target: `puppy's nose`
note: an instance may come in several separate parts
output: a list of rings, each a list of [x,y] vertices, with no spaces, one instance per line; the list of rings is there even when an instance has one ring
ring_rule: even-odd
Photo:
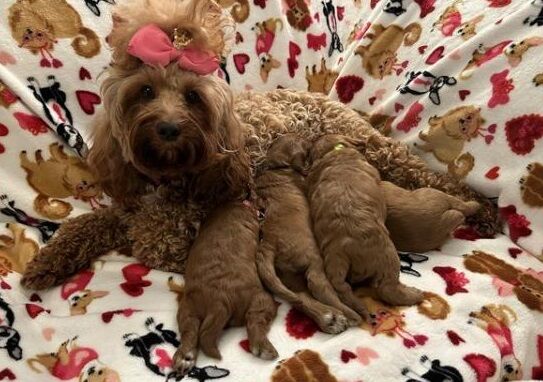
[[[180,134],[180,130],[177,125],[174,124],[169,122],[161,122],[156,125],[157,132],[161,139],[165,140],[166,141],[172,141],[176,139]]]

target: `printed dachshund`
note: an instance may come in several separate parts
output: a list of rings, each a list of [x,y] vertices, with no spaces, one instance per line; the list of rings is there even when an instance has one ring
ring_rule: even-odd
[[[59,219],[67,217],[73,209],[70,203],[60,200],[71,197],[90,203],[92,209],[104,207],[98,200],[102,198],[103,194],[93,175],[84,162],[78,157],[69,156],[64,152],[63,147],[57,143],[52,143],[49,147],[51,157],[45,161],[41,150],[35,151],[35,162],[29,159],[26,150],[20,153],[21,167],[27,172],[27,182],[38,194],[34,202],[34,209],[41,215],[50,219]]]
[[[520,187],[522,199],[528,206],[533,207],[543,207],[543,164],[536,162],[527,165],[528,175],[523,176],[520,180]]]
[[[6,228],[11,232],[11,236],[4,235],[0,235],[0,276],[4,276],[11,271],[23,274],[26,267],[26,264],[34,258],[38,252],[39,248],[38,244],[33,240],[27,237],[24,229],[21,225],[14,223],[7,223]]]
[[[481,131],[486,131],[481,127],[485,122],[481,115],[481,109],[474,106],[460,106],[449,111],[441,117],[435,116],[429,119],[430,129],[426,132],[420,132],[419,137],[424,143],[414,146],[426,152],[432,152],[438,161],[447,165],[449,173],[457,178],[465,178],[473,168],[475,161],[473,155],[468,152],[463,153],[465,143],[481,135],[483,135]],[[492,136],[488,134],[485,139]]]
[[[93,349],[89,347],[80,347],[76,343],[77,336],[62,343],[59,347],[56,353],[43,353],[27,360],[27,363],[32,370],[38,373],[43,373],[37,365],[41,365],[53,376],[62,380],[67,380],[79,377],[79,381],[94,382],[120,382],[119,374],[115,371],[103,365],[98,359],[98,353]]]
[[[382,80],[386,76],[392,74],[394,70],[399,71],[403,65],[398,64],[397,52],[402,45],[411,46],[419,40],[422,31],[421,26],[417,23],[412,23],[404,28],[400,26],[393,24],[387,27],[379,24],[372,25],[372,31],[364,36],[371,39],[371,43],[366,46],[359,46],[356,50],[356,54],[361,56],[363,68],[374,78]]]
[[[101,46],[99,38],[95,32],[83,25],[80,15],[66,0],[17,0],[9,9],[8,17],[12,35],[21,48],[29,49],[33,54],[41,54],[40,66],[45,67],[53,67],[57,68],[63,65],[61,61],[53,56],[51,52],[59,39],[73,39],[71,44],[76,54],[86,58],[95,57],[100,51]]]
[[[256,32],[257,36],[256,41],[256,52],[260,61],[260,75],[263,82],[267,82],[270,72],[274,69],[280,67],[280,62],[273,57],[270,52],[276,36],[277,31],[283,29],[283,24],[281,19],[275,18],[271,18],[261,22],[257,22],[253,28]]]
[[[517,43],[513,42],[505,49],[504,53],[508,60],[509,64],[513,67],[518,66],[521,62],[524,54],[532,47],[539,46],[543,44],[543,37],[530,37],[523,40]]]

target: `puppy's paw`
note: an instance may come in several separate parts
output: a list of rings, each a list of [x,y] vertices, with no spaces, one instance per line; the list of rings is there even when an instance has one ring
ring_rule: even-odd
[[[321,330],[326,333],[333,334],[337,334],[342,332],[346,330],[349,326],[349,321],[342,313],[338,311],[334,311],[330,310],[322,315],[321,320],[319,320],[318,324]]]
[[[174,356],[173,362],[173,366],[176,372],[183,376],[187,375],[191,369],[195,366],[196,362],[196,352],[193,350],[186,352],[181,351],[181,349],[178,349]]]
[[[267,338],[262,341],[257,343],[255,343],[250,345],[250,349],[252,354],[257,357],[266,360],[272,360],[278,358],[278,352]]]
[[[43,270],[36,267],[28,267],[22,277],[21,282],[22,286],[28,289],[41,290],[49,288],[60,284],[64,280],[61,280],[49,270]]]

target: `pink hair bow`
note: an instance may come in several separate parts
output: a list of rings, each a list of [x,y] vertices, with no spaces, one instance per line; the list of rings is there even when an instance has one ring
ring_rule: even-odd
[[[185,70],[191,71],[200,75],[207,75],[212,73],[219,68],[219,60],[217,56],[211,52],[202,50],[188,46],[177,49],[167,34],[155,24],[150,24],[141,28],[134,34],[129,43],[128,48],[128,53],[149,65],[165,66],[174,61],[178,61],[179,66]]]

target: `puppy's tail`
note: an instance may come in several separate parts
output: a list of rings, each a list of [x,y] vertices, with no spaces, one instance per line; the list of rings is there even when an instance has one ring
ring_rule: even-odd
[[[62,201],[58,199],[52,199],[47,196],[43,195],[38,195],[34,201],[34,209],[41,215],[49,219],[61,219],[66,217],[69,215],[73,208],[69,203]]]
[[[81,27],[79,31],[79,35],[72,41],[72,46],[76,53],[81,56],[86,58],[90,58],[96,56],[100,51],[100,43],[99,38],[95,32],[90,29],[85,27]]]
[[[216,309],[211,309],[208,316],[203,321],[200,327],[199,344],[201,350],[209,357],[221,360],[222,357],[217,345],[219,337],[227,323],[229,319],[229,315],[223,307]]]
[[[231,12],[232,16],[236,22],[241,23],[245,21],[248,17],[249,15],[249,4],[248,0],[238,0],[238,4],[237,2],[233,7]]]

